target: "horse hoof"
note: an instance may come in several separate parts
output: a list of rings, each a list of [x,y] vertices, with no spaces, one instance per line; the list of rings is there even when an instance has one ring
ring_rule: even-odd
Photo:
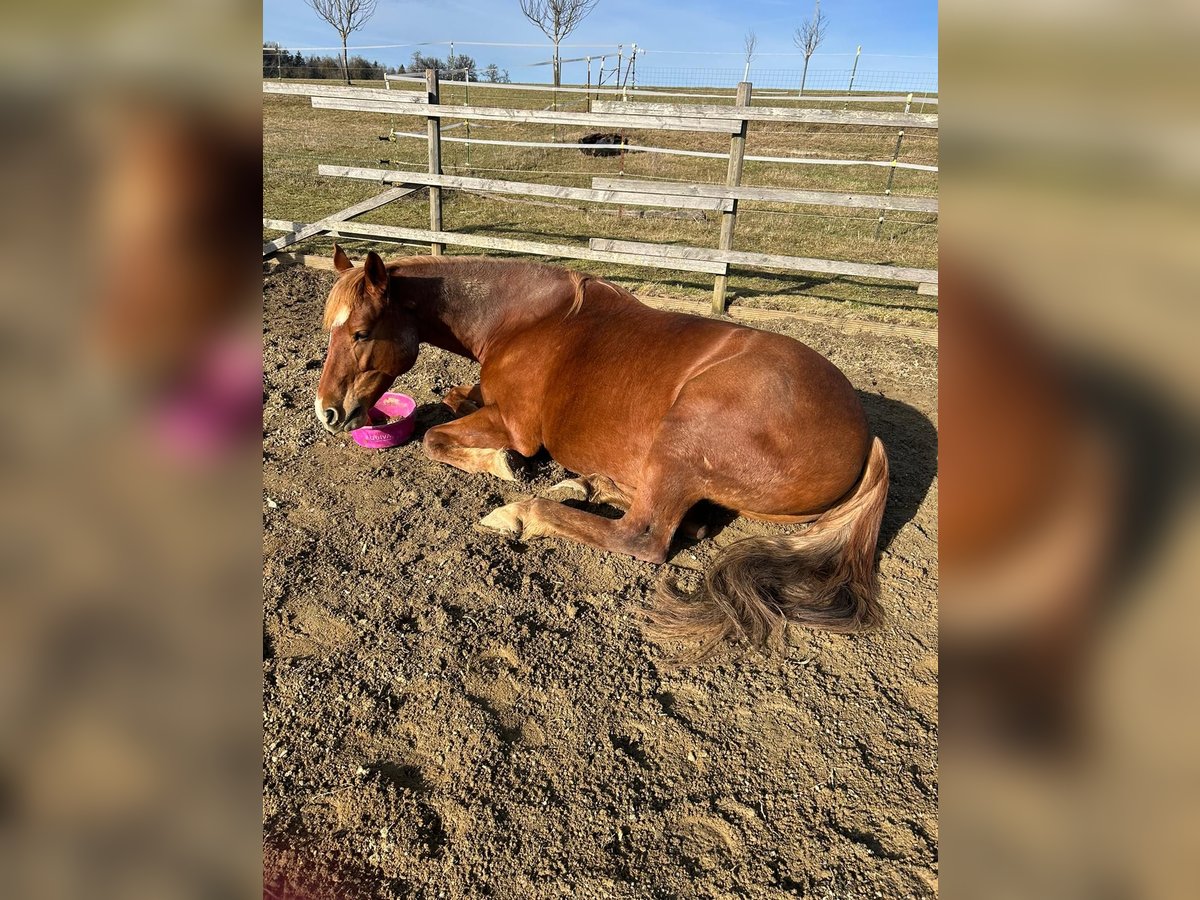
[[[522,531],[522,523],[519,513],[519,503],[513,503],[496,509],[479,521],[478,526],[482,529],[503,534],[519,537]]]
[[[520,481],[523,470],[521,463],[522,458],[516,451],[509,449],[498,451],[495,460],[495,467],[493,473],[502,480],[513,481]]]
[[[585,501],[589,499],[590,493],[582,478],[564,479],[549,489],[548,494],[555,495],[555,499],[575,499]]]

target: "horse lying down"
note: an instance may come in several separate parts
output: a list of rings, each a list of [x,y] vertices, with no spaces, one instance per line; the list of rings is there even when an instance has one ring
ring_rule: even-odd
[[[597,157],[619,156],[623,151],[623,147],[629,144],[629,139],[618,133],[591,133],[580,138],[577,143],[595,145],[595,147],[579,148],[582,154]]]
[[[338,247],[333,261],[339,274],[326,303],[324,324],[331,337],[314,405],[318,420],[331,433],[367,425],[367,410],[414,363],[423,342],[475,360],[480,366],[479,385],[452,389],[445,401],[459,418],[426,431],[422,450],[432,460],[514,481],[522,459],[546,449],[554,460],[578,476],[557,486],[560,493],[625,509],[624,517],[612,519],[542,497],[510,503],[485,516],[480,526],[525,540],[552,536],[662,564],[687,512],[703,500],[755,519],[811,525],[794,535],[751,537],[724,548],[694,593],[664,584],[648,617],[652,637],[698,642],[696,656],[705,656],[726,638],[744,638],[760,649],[775,643],[788,622],[835,631],[860,631],[880,621],[875,552],[888,486],[888,466],[883,444],[871,434],[858,397],[846,377],[829,361],[799,341],[724,321],[653,309],[607,281],[559,268],[519,261],[422,256],[385,263],[374,251],[356,268]]]

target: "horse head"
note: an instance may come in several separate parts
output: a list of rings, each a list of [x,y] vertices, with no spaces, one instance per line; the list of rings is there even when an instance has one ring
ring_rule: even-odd
[[[377,253],[370,251],[361,267],[354,267],[342,249],[335,246],[334,263],[339,275],[329,295],[324,312],[324,325],[330,333],[327,355],[317,391],[314,408],[318,419],[329,432],[348,431],[368,424],[368,412],[396,379],[411,369],[417,359],[419,340],[413,302],[395,295],[386,265]]]

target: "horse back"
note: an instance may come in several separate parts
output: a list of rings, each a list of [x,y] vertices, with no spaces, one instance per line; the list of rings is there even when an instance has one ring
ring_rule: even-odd
[[[814,390],[853,393],[841,373],[819,354],[796,340],[729,322],[652,308],[605,281],[586,283],[583,301],[572,314],[556,313],[524,326],[496,347],[481,372],[485,399],[501,404],[508,425],[520,434],[521,452],[543,446],[560,462],[577,471],[606,471],[615,478],[614,459],[634,466],[647,455],[661,424],[686,386],[705,372],[719,366],[726,388],[712,393],[712,403],[705,405],[703,396],[694,400],[697,417],[715,422],[746,415],[778,419],[778,404],[793,410],[810,408],[821,399],[806,395]],[[778,428],[791,428],[790,422],[779,421]]]

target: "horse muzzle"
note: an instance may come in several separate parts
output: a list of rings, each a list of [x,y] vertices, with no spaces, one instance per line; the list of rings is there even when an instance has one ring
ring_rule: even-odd
[[[353,398],[346,398],[342,405],[325,401],[319,395],[314,401],[315,413],[322,426],[330,433],[347,432],[368,424],[366,407]]]

